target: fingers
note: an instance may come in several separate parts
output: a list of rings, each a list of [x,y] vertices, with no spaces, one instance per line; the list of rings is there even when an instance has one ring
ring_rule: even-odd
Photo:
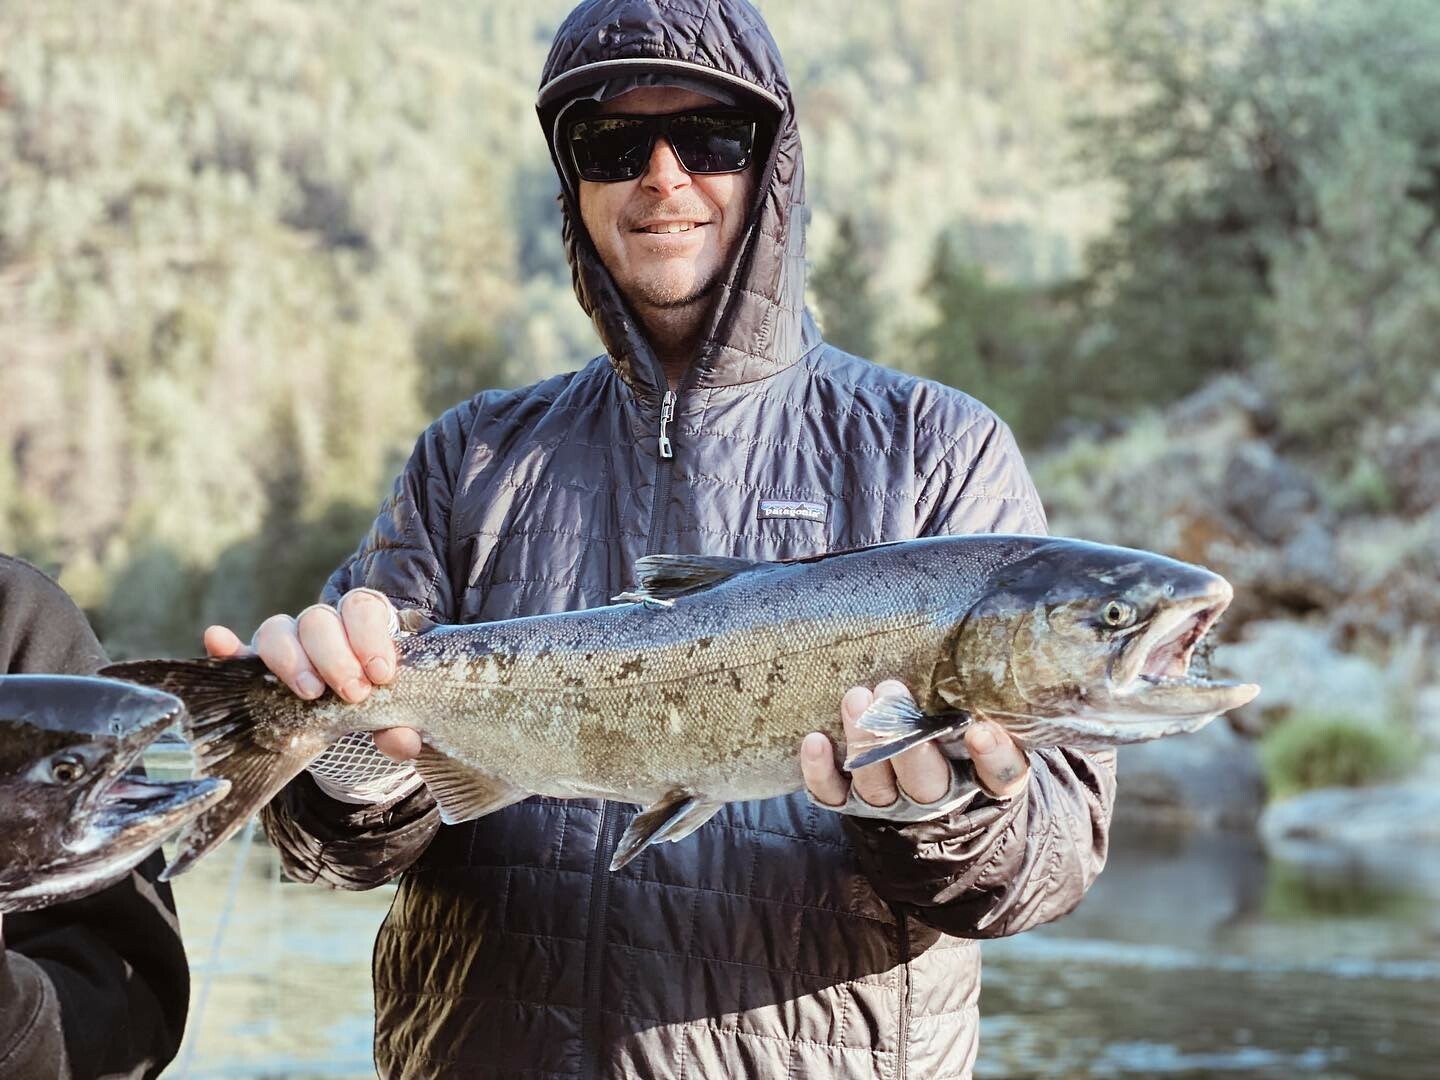
[[[410,728],[393,728],[374,732],[374,741],[377,749],[394,760],[403,762],[411,760],[418,756],[422,746],[421,738],[418,732]]]
[[[871,806],[884,807],[896,802],[899,792],[894,769],[888,760],[855,770],[852,775],[852,784],[856,795]],[[877,695],[865,687],[853,687],[842,697],[841,714],[847,745],[855,743],[862,734],[857,721]],[[896,683],[882,683],[875,689],[893,693]]]
[[[367,697],[372,687],[364,672],[347,636],[344,624],[337,610],[327,605],[317,604],[306,609],[294,620],[299,643],[318,675],[346,702],[357,703]]]
[[[325,685],[302,645],[297,632],[297,621],[286,615],[275,615],[264,621],[257,630],[253,639],[254,649],[269,669],[298,696],[305,699],[315,699],[324,693]]]
[[[211,658],[227,659],[248,655],[253,651],[232,631],[225,626],[213,625],[204,630],[203,641],[207,656]]]
[[[396,656],[390,633],[393,610],[387,598],[371,589],[349,591],[341,600],[339,609],[322,604],[312,605],[294,619],[279,614],[266,620],[255,634],[254,647],[269,669],[299,696],[308,700],[321,696],[328,685],[344,701],[355,704],[365,699],[376,684],[388,682],[394,676]],[[217,644],[224,645],[223,635],[217,635]]]
[[[375,590],[361,588],[346,593],[339,603],[339,612],[353,655],[357,658],[368,681],[374,685],[384,685],[392,679],[395,671],[396,657],[392,628],[395,618],[394,608],[388,598]]]
[[[801,766],[806,785],[812,795],[822,803],[838,808],[844,804],[848,795],[849,783],[836,764],[833,743],[824,733],[812,732],[803,739],[801,749]]]
[[[1002,727],[991,721],[976,721],[966,732],[965,743],[971,757],[977,781],[992,796],[1004,798],[1018,794],[1028,782],[1030,765],[1027,756]]]

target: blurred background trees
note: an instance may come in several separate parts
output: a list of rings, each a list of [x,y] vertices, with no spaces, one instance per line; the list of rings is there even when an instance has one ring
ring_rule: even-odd
[[[220,618],[246,631],[267,611],[302,607],[356,540],[425,421],[478,390],[575,367],[599,348],[573,297],[559,237],[555,179],[533,115],[533,92],[546,48],[569,0],[522,6],[444,0],[195,2],[54,0],[0,7],[0,546],[59,571],[117,653],[194,650],[203,621]],[[1205,0],[1180,6],[1125,0],[946,1],[768,0],[762,6],[790,62],[810,167],[812,303],[837,345],[973,392],[1007,417],[1029,450],[1075,454],[1223,373],[1241,373],[1272,401],[1276,438],[1360,506],[1394,501],[1374,456],[1395,421],[1434,403],[1440,300],[1435,241],[1440,203],[1440,26],[1425,0]]]

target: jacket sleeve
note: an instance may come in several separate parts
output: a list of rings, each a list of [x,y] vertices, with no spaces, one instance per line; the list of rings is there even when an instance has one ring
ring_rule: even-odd
[[[164,860],[157,852],[121,882],[91,896],[37,911],[4,916],[0,957],[0,1077],[72,1080],[102,1076],[155,1077],[179,1049],[188,1007],[189,974],[169,885],[157,881]],[[92,675],[105,657],[85,618],[58,586],[28,564],[0,555],[0,671]]]
[[[456,620],[451,574],[450,509],[467,433],[476,414],[473,402],[446,413],[423,434],[369,532],[354,555],[331,576],[322,593],[324,601],[334,603],[349,589],[365,586],[384,592],[398,608],[416,608],[441,623]],[[415,863],[439,828],[439,814],[429,793],[423,788],[397,800],[365,805],[341,802],[323,793],[307,772],[301,774],[262,810],[261,819],[287,873],[298,880],[321,882],[337,888],[360,891],[386,883]]]
[[[850,816],[845,819],[862,866],[877,891],[891,902],[907,905],[919,918],[943,932],[970,937],[1001,937],[1059,918],[1077,905],[1104,865],[1115,789],[1114,754],[1047,749],[1031,752],[1029,785],[1011,800],[997,800],[982,794],[963,808],[936,820],[902,825]],[[943,453],[925,474],[917,500],[920,535],[1002,532],[1039,534],[1047,531],[1043,509],[1009,428],[986,410],[956,438],[941,442]]]

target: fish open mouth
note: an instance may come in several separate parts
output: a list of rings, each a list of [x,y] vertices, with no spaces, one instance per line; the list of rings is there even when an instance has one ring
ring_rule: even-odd
[[[81,849],[102,838],[104,842],[126,848],[131,841],[139,845],[184,826],[224,798],[230,786],[227,780],[212,778],[160,780],[133,771],[145,750],[181,715],[177,703],[176,713],[164,715],[132,734],[133,744],[112,763],[107,776],[95,785],[75,809],[69,829],[68,846]]]
[[[220,800],[228,789],[228,782],[212,778],[161,781],[135,776],[125,776],[110,783],[95,801],[95,811],[100,824],[121,830],[133,822],[145,822],[158,828],[175,828],[187,822]]]
[[[1125,703],[1128,711],[1141,711],[1153,714],[1209,716],[1246,704],[1260,692],[1257,685],[1205,678],[1190,670],[1195,651],[1229,605],[1231,594],[1228,583],[1216,578],[1219,584],[1207,594],[1177,601],[1159,611],[1144,628],[1131,639],[1112,674],[1112,685],[1117,687],[1116,701]]]

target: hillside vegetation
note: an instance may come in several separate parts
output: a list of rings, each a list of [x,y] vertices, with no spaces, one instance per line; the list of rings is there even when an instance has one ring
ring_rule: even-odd
[[[203,624],[220,619],[247,633],[267,612],[300,608],[357,538],[428,417],[479,389],[574,367],[598,349],[571,291],[559,238],[556,182],[532,112],[535,81],[566,2],[214,0],[50,0],[0,5],[0,546],[60,572],[116,654],[193,652]],[[1056,517],[1104,535],[1107,508],[1093,503],[1133,466],[1122,447],[1165,425],[1154,411],[1224,373],[1243,375],[1270,404],[1262,436],[1344,515],[1389,512],[1418,496],[1375,463],[1437,406],[1435,343],[1439,339],[1440,27],[1424,0],[1205,0],[1180,7],[1127,0],[942,1],[770,0],[762,6],[787,57],[801,112],[811,192],[812,300],[836,344],[967,389],[998,408],[1033,452]],[[1149,499],[1133,499],[1119,535],[1152,536]]]

